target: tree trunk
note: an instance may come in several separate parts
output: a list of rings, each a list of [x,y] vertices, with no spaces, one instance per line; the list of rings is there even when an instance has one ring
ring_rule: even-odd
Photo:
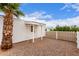
[[[7,10],[6,9],[4,18],[3,23],[3,36],[1,44],[1,49],[8,50],[6,49],[12,48],[12,38],[13,26],[13,16],[11,10]]]

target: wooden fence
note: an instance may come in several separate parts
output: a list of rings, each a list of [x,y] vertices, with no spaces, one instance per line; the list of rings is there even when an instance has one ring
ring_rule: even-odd
[[[76,42],[77,38],[76,37],[76,32],[63,31],[51,31],[46,33],[46,37],[52,39],[65,40],[69,41]]]

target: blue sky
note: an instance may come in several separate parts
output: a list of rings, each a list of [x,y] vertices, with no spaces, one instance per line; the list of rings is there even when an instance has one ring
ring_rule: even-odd
[[[77,11],[74,10],[76,9],[69,7],[68,7],[63,10],[60,9],[62,8],[66,5],[63,3],[30,3],[26,4],[21,4],[20,9],[26,14],[28,14],[33,13],[37,11],[46,12],[46,14],[53,16],[52,17],[51,21],[53,19],[64,19],[71,18],[75,17],[79,15],[79,12]],[[49,20],[51,19],[47,19],[45,20]],[[45,14],[44,13],[44,15],[45,15]]]
[[[67,25],[68,26],[75,25],[79,26],[79,4],[77,3],[29,3],[25,4],[21,4],[20,6],[20,9],[25,13],[25,17],[21,18],[23,19],[32,21],[36,21],[44,23],[48,26],[46,27],[56,27],[58,25],[63,26]]]
[[[25,3],[21,4],[19,8],[25,15],[24,17],[20,16],[21,19],[28,21],[33,21],[38,22],[45,23],[47,27],[56,27],[58,25],[63,26],[67,25],[68,26],[75,25],[79,26],[79,3]],[[0,12],[0,15],[4,13]]]

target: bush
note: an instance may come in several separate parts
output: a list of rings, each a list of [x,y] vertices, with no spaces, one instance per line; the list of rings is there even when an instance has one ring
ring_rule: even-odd
[[[74,32],[79,31],[79,27],[75,25],[73,26],[61,26],[57,25],[53,30],[53,28],[49,30],[52,31],[76,31]]]

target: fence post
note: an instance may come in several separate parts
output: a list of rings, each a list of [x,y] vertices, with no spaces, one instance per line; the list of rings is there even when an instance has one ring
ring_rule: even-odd
[[[76,35],[77,39],[77,48],[79,48],[79,32],[77,32],[77,37]]]
[[[58,39],[58,31],[56,31],[56,39]]]

